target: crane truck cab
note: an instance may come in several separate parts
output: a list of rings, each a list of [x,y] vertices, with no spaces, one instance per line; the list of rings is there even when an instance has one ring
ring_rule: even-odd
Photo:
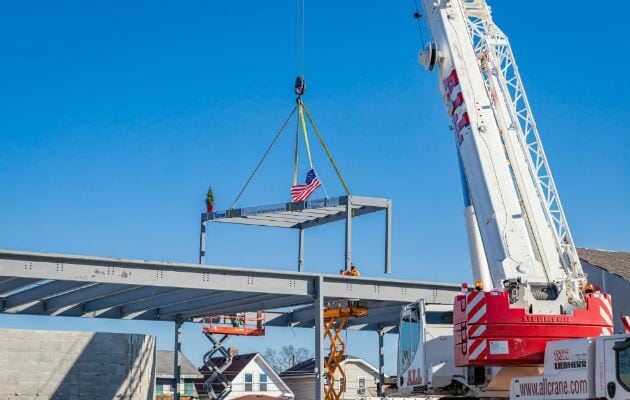
[[[453,353],[453,317],[452,304],[435,304],[425,303],[423,299],[402,307],[399,328],[398,359],[398,390],[400,395],[452,393],[461,391],[462,386],[457,382],[465,372],[464,368],[455,367]]]
[[[602,399],[621,400],[630,399],[630,334],[556,341],[547,343],[545,354],[544,373],[538,376],[516,377],[512,379],[510,391],[510,399],[529,400],[552,399]]]

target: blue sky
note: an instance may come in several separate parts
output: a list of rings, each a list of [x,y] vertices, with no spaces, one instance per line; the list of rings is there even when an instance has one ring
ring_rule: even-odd
[[[218,208],[227,208],[294,103],[292,86],[295,75],[295,2],[103,2],[1,2],[0,6],[0,214],[0,248],[189,262],[197,262],[198,219],[208,183],[215,187]],[[393,277],[454,282],[470,279],[456,156],[435,74],[425,73],[415,60],[419,45],[411,1],[322,1],[306,3],[306,101],[354,194],[393,198]],[[630,250],[630,99],[630,85],[624,75],[630,59],[626,28],[630,4],[618,0],[604,7],[593,7],[592,2],[540,2],[525,7],[515,2],[493,2],[495,20],[510,37],[576,242],[583,247]],[[295,232],[214,225],[209,231],[208,264],[294,269],[297,240]],[[288,200],[292,175],[291,134],[284,136],[239,205],[267,204]],[[161,348],[171,347],[172,335],[170,324],[46,319],[0,316],[0,326],[143,332],[157,334]],[[342,224],[333,224],[308,232],[305,268],[335,274],[343,260]],[[364,275],[382,276],[382,217],[374,214],[355,222],[354,258]],[[313,332],[275,329],[263,341],[235,340],[244,352],[287,343],[311,346]],[[376,334],[350,334],[349,351],[376,362]],[[198,363],[207,345],[197,326],[186,326],[184,351]],[[330,193],[343,193],[321,151],[315,151],[315,164]],[[387,340],[389,372],[394,372],[395,337]]]

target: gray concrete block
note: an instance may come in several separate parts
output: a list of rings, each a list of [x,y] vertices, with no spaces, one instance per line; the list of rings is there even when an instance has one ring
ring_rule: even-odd
[[[154,374],[155,338],[151,336],[128,334],[11,330],[0,330],[0,400],[52,399],[69,400],[108,400],[118,399],[119,393],[132,393],[125,400],[153,400]]]

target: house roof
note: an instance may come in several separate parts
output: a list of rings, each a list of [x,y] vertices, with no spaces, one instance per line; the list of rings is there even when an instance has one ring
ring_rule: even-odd
[[[315,358],[310,358],[312,359],[305,360],[286,370],[279,375],[282,377],[302,376],[307,375],[314,375],[315,365]],[[369,363],[361,358],[350,355],[345,355],[343,359],[342,363],[345,363],[349,361],[356,362],[363,365],[378,375],[378,369],[373,366]]]
[[[269,373],[276,377],[269,377],[277,383],[277,384],[285,386],[286,390],[290,392],[290,388],[284,383],[280,377],[259,353],[250,353],[233,356],[231,365],[222,373],[232,382],[254,359],[258,358],[267,368]],[[198,393],[202,394],[206,393],[203,383],[210,375],[208,368],[205,365],[199,369],[203,379],[198,380],[196,385]],[[212,358],[213,363],[218,366],[224,365],[226,359],[222,357]],[[255,396],[250,399],[277,399],[273,397],[257,397]],[[221,384],[213,385],[216,390],[220,391],[223,387]],[[251,397],[243,397],[248,399]]]
[[[603,269],[611,273],[616,274],[630,281],[630,252],[623,252],[595,249],[577,248],[578,254],[581,260],[585,261],[595,266]]]
[[[232,363],[223,373],[228,379],[232,380],[254,359],[258,353],[250,353],[248,354],[237,355],[232,358]],[[216,357],[212,359],[213,363],[218,366],[225,364],[226,359],[222,357]],[[208,372],[208,368],[204,366],[198,370],[202,373]]]
[[[174,351],[158,350],[156,353],[156,378],[174,378],[174,365],[173,361],[174,355]],[[194,379],[201,378],[202,376],[192,363],[180,352],[179,355],[181,362],[181,377]]]

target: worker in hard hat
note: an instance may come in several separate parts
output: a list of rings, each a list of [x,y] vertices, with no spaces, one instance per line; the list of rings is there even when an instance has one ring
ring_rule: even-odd
[[[345,267],[340,270],[340,274],[344,276],[352,276],[356,277],[360,276],[360,274],[358,270],[353,263],[352,263],[349,270]]]

